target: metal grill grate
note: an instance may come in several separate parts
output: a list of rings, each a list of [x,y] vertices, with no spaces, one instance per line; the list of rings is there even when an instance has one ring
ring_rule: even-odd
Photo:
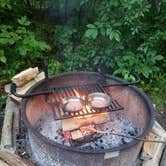
[[[107,90],[104,88],[99,84],[91,85],[86,85],[71,87],[66,87],[54,88],[46,89],[52,92],[49,94],[45,95],[45,100],[46,102],[51,104],[51,108],[54,114],[55,119],[58,120],[66,119],[75,117],[91,115],[92,114],[97,114],[106,112],[110,112],[115,111],[122,110],[123,108],[118,102],[117,100],[112,100],[110,105],[108,107],[99,109],[89,108],[85,108],[79,111],[75,112],[67,112],[63,110],[60,103],[61,103],[62,98],[64,98],[72,96],[77,96],[77,93],[76,95],[75,90],[79,92],[81,95],[86,96],[90,93],[96,92],[100,92],[107,93]]]

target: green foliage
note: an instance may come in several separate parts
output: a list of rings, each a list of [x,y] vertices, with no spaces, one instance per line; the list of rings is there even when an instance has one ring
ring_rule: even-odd
[[[90,1],[86,0],[79,0],[77,3],[71,2],[71,4],[78,4],[76,9],[77,16],[67,24],[60,25],[56,23],[65,21],[56,20],[52,23],[45,22],[43,18],[44,13],[47,12],[46,7],[50,8],[49,1],[38,0],[34,1],[28,0],[23,1],[19,0],[12,1],[8,0],[0,0],[0,73],[1,83],[7,80],[17,72],[33,65],[39,65],[45,59],[49,61],[49,69],[50,75],[56,74],[62,71],[88,70],[93,71],[101,65],[108,73],[116,75],[121,75],[127,80],[132,80],[136,79],[130,74],[133,70],[140,75],[144,83],[140,85],[153,96],[156,93],[163,97],[161,93],[165,83],[162,77],[165,78],[166,64],[165,52],[166,30],[165,22],[166,18],[166,3],[162,0],[158,4],[158,1],[136,0],[94,0]],[[51,4],[59,6],[59,9],[65,9],[65,1],[51,1]],[[59,15],[63,13],[63,11],[59,11]],[[155,88],[154,93],[150,91]],[[156,87],[160,85],[162,89]]]
[[[161,74],[157,76],[156,77],[154,80],[150,80],[150,82],[141,81],[141,87],[143,87],[143,90],[149,94],[150,95],[153,102],[154,103],[158,106],[156,107],[160,109],[158,110],[164,110],[166,107],[166,74],[161,75]]]
[[[8,0],[1,0],[0,3],[0,10],[11,9],[10,1]]]
[[[2,109],[1,111],[1,108],[4,108],[6,103],[7,97],[7,95],[3,94],[5,95],[0,96],[0,117],[3,117],[4,113]]]
[[[127,80],[136,80],[130,73],[134,71],[139,74],[144,82],[141,86],[145,90],[152,95],[158,105],[163,105],[163,97],[162,93],[166,88],[164,80],[162,78],[166,70],[165,46],[166,34],[166,29],[164,21],[166,16],[164,13],[166,12],[166,4],[162,1],[154,7],[148,1],[140,0],[118,0],[114,1],[104,0],[96,0],[94,6],[94,10],[93,17],[81,19],[81,25],[80,23],[72,25],[55,26],[54,42],[58,47],[57,56],[63,65],[66,71],[81,70],[95,70],[101,63],[105,67],[106,71],[115,75],[120,74]],[[89,1],[82,1],[81,5],[85,5]],[[162,87],[157,88],[159,84]],[[159,94],[161,95],[154,95]]]
[[[19,24],[22,26],[29,26],[31,23],[29,20],[28,21],[26,16],[24,16],[19,19],[17,19]]]
[[[160,11],[155,11],[148,1],[140,0],[124,0],[120,1],[118,0],[114,1],[104,0],[101,1],[97,0],[94,7],[93,17],[91,21],[84,19],[83,25],[76,25],[72,26],[68,25],[64,26],[59,26],[55,28],[55,43],[62,48],[61,56],[65,59],[64,63],[66,70],[94,70],[103,60],[105,65],[106,70],[115,74],[119,74],[123,75],[125,79],[131,80],[135,79],[130,74],[133,70],[146,79],[154,78],[156,74],[164,71],[165,67],[162,62],[165,61],[165,53],[164,46],[166,33],[164,24],[161,18],[164,16],[165,6],[164,1],[160,5]],[[83,4],[88,3],[87,1],[83,1]]]
[[[51,59],[49,62],[48,69],[49,73],[48,73],[51,77],[51,75],[55,75],[61,72],[62,68],[61,70],[61,65],[58,61]]]
[[[8,78],[12,76],[16,72],[21,69],[24,69],[30,66],[34,63],[34,64],[43,59],[44,59],[44,52],[47,51],[51,50],[51,47],[44,41],[42,41],[36,38],[35,33],[29,30],[28,27],[31,23],[26,17],[21,17],[21,18],[16,21],[18,21],[18,25],[14,26],[1,24],[0,27],[0,60],[3,64],[1,66],[2,70],[0,71],[0,75],[7,75]]]

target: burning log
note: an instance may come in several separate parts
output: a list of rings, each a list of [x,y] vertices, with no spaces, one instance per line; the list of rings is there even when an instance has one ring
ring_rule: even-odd
[[[80,130],[76,130],[71,132],[71,136],[73,140],[82,140],[83,139],[83,135],[81,131]]]
[[[36,68],[31,68],[27,69],[16,75],[12,78],[12,82],[14,83],[19,87],[23,86],[24,84],[36,77],[39,72],[38,67],[34,67]]]
[[[76,146],[87,143],[88,142],[89,142],[93,141],[102,136],[102,134],[96,133],[96,132],[92,130],[92,127],[95,131],[95,126],[93,125],[86,125],[88,126],[83,126],[76,130],[72,131],[71,132],[71,139],[69,139],[71,145]]]
[[[108,113],[104,113],[102,114],[90,115],[82,117],[77,117],[69,119],[66,119],[62,120],[62,127],[63,131],[68,131],[77,129],[81,127],[81,126],[85,126],[91,124],[100,124],[105,122],[109,120],[109,115]]]

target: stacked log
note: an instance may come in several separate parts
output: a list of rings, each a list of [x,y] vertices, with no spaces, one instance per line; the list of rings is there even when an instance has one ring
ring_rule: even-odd
[[[16,84],[18,88],[19,87],[20,87],[24,85],[31,80],[36,77],[39,72],[38,67],[34,67],[36,68],[30,68],[23,71],[16,75],[12,78],[12,82]]]
[[[146,141],[143,145],[141,156],[141,158],[143,161],[143,162],[142,166],[159,166],[159,165],[163,150],[165,146],[165,144],[161,143],[147,142]],[[155,121],[154,125],[151,132],[150,133],[146,138],[147,139],[151,140],[166,141],[166,131],[160,126],[158,122]]]
[[[39,73],[38,67],[34,67],[36,68],[30,68],[16,75],[12,78],[12,82],[16,84],[17,86],[16,92],[21,95],[26,93],[30,88],[31,87],[39,81],[44,79],[45,77],[44,72]],[[17,102],[20,103],[22,98],[14,96],[15,95],[10,94],[9,96]],[[10,93],[10,84],[9,84],[5,86],[5,91],[8,93]]]
[[[0,151],[0,166],[35,166],[35,165],[22,159],[22,158],[15,154],[5,151]]]

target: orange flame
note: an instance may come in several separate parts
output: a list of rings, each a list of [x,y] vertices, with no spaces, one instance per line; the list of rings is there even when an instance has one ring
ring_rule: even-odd
[[[73,90],[74,92],[77,97],[81,97],[78,91],[74,89]]]
[[[85,115],[89,113],[94,113],[97,111],[93,109],[88,105],[86,104],[84,108],[80,111],[79,110],[79,114],[82,116],[76,118],[86,118],[84,117],[89,118],[94,115]],[[76,89],[73,89],[73,90],[75,94],[75,96],[82,98],[84,101],[86,98],[86,96],[85,95],[81,95]],[[77,114],[78,116],[78,113]]]
[[[85,96],[80,94],[76,89],[73,89],[73,90],[75,94],[75,96],[82,98],[84,100],[85,100]]]

